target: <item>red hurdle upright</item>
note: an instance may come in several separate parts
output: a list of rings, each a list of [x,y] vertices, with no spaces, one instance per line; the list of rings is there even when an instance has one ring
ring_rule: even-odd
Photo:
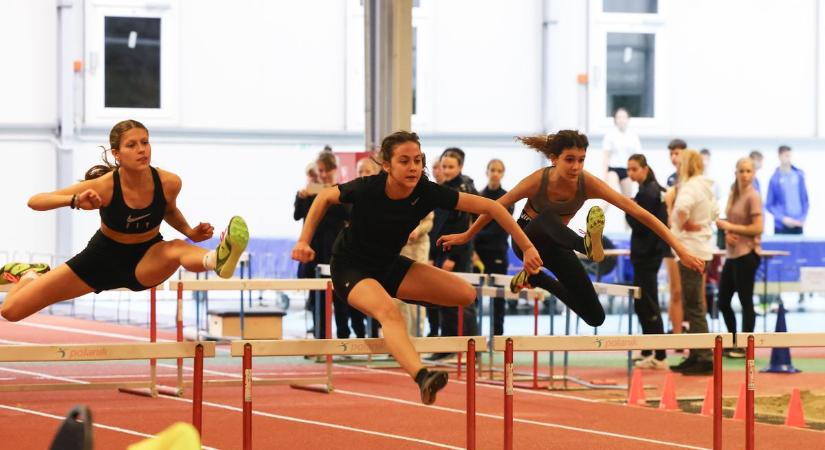
[[[202,436],[202,415],[203,381],[203,346],[199,344],[196,348],[194,364],[193,383],[193,425],[197,430],[199,435]]]
[[[475,341],[471,338],[468,342],[467,355],[467,369],[466,392],[467,400],[466,411],[467,431],[466,429],[467,450],[474,450],[476,446],[476,417],[475,394],[476,362],[475,358],[476,350]]]
[[[746,422],[745,426],[746,432],[745,440],[746,444],[746,450],[753,450],[755,442],[754,428],[755,422],[754,404],[755,388],[755,382],[754,378],[755,372],[755,366],[754,362],[755,352],[755,339],[753,335],[749,335],[747,341],[745,374],[746,380]]]
[[[714,364],[714,376],[713,423],[713,428],[714,450],[722,450],[722,380],[722,367],[723,341],[721,336],[716,336],[715,341],[713,366]]]
[[[512,450],[513,446],[513,343],[512,339],[507,339],[505,353],[504,377],[504,450]]]
[[[251,366],[252,362],[252,348],[250,343],[244,344],[243,365],[243,428],[243,450],[252,450],[252,370]]]

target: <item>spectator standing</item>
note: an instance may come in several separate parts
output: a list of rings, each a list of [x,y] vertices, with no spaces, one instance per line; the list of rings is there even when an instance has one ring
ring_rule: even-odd
[[[633,285],[641,288],[642,298],[634,302],[634,308],[641,325],[643,334],[664,334],[664,328],[658,298],[658,283],[657,276],[664,256],[670,254],[670,247],[658,236],[641,222],[630,214],[626,214],[627,221],[631,228],[630,255],[634,273]],[[667,223],[667,209],[662,196],[665,189],[660,186],[652,169],[648,166],[645,156],[640,154],[632,154],[627,163],[628,177],[640,186],[634,199],[637,204],[665,224]],[[655,351],[645,350],[641,352],[642,359],[635,362],[635,367],[662,370],[667,368],[665,349],[660,349]]]
[[[474,238],[475,253],[484,265],[484,273],[491,274],[506,274],[509,265],[508,256],[508,234],[497,222],[489,222]],[[495,201],[508,192],[500,185],[505,172],[505,165],[500,159],[493,159],[488,162],[487,169],[488,185],[482,190],[481,195]],[[502,335],[505,311],[505,298],[492,298],[493,329],[494,335]],[[515,208],[510,204],[508,211],[512,214]]]
[[[630,118],[628,111],[620,106],[614,113],[613,117],[615,126],[605,134],[602,147],[604,151],[604,165],[605,181],[611,186],[619,186],[622,194],[626,197],[630,196],[632,185],[627,173],[626,165],[628,158],[631,154],[641,153],[641,145],[639,137],[636,133],[628,129]]]
[[[316,232],[313,237],[311,245],[316,251],[314,260],[299,264],[298,271],[298,278],[316,278],[315,272],[318,264],[329,264],[335,240],[349,218],[349,207],[345,205],[333,205],[319,224]],[[317,338],[324,338],[326,334],[325,326],[326,322],[322,291],[311,291],[306,305],[307,311],[313,318],[313,325],[310,331]],[[332,151],[325,149],[318,154],[315,163],[319,182],[327,187],[336,185],[337,159]],[[311,184],[296,194],[294,205],[294,221],[305,219],[310,208],[318,193]],[[334,293],[333,295],[334,311],[338,338],[348,338],[350,333],[348,324],[349,308],[346,302]],[[315,316],[316,302],[321,302],[319,308],[320,314]]]
[[[712,258],[715,249],[711,243],[712,232],[711,225],[718,217],[718,206],[713,195],[712,181],[703,176],[704,166],[700,154],[693,150],[684,150],[680,152],[679,179],[671,216],[671,229],[681,243],[693,254],[705,261],[706,267]],[[702,295],[703,285],[703,274],[692,270],[680,260],[679,267],[683,293],[683,303],[684,315],[689,325],[689,333],[707,333],[708,329],[706,304]],[[679,364],[670,368],[686,375],[705,375],[711,373],[713,369],[712,352],[708,349],[691,349],[688,357]]]
[[[725,232],[726,258],[722,271],[719,290],[719,307],[729,332],[737,333],[736,318],[731,306],[731,300],[734,292],[737,292],[742,308],[742,333],[754,332],[755,318],[753,299],[754,282],[756,271],[760,263],[760,258],[757,253],[758,245],[757,237],[763,232],[762,204],[761,199],[752,182],[754,174],[754,165],[751,158],[742,158],[736,164],[736,179],[731,188],[726,209],[726,220],[717,220],[717,227]],[[745,354],[740,350],[729,350],[725,354],[730,357],[744,358]]]
[[[669,282],[670,298],[668,309],[668,316],[671,323],[671,330],[673,334],[681,334],[683,331],[683,316],[682,295],[681,280],[679,274],[678,264],[672,253],[665,256],[664,260]],[[676,171],[667,178],[667,187],[675,189],[675,187],[678,183],[678,172],[680,152],[688,147],[686,143],[683,139],[676,138],[670,141],[668,145],[670,160]],[[666,202],[668,210],[668,220],[670,220],[670,214],[672,207],[672,202]],[[674,199],[675,195],[671,195],[665,198]]]
[[[772,176],[769,184],[766,205],[767,210],[774,216],[774,226],[775,234],[803,234],[805,221],[808,213],[809,204],[804,172],[791,164],[791,148],[783,144],[778,149],[780,164]]]

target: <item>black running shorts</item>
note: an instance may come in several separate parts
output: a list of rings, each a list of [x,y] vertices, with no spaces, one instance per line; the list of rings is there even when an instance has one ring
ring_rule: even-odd
[[[151,288],[140,284],[135,275],[135,271],[138,264],[150,247],[164,239],[160,234],[145,242],[134,244],[123,244],[106,237],[99,229],[89,241],[85,249],[70,259],[66,263],[79,278],[94,289],[96,293],[106,290],[121,288],[127,288],[133,291],[141,291]]]
[[[342,298],[348,300],[350,292],[360,281],[370,278],[375,279],[387,292],[392,297],[396,297],[399,287],[414,261],[404,256],[399,255],[389,262],[373,263],[367,262],[360,259],[338,254],[332,256],[330,264],[331,277],[335,291]]]

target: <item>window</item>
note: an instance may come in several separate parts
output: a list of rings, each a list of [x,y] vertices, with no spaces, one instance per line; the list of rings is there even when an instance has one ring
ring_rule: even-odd
[[[657,54],[666,54],[667,41],[664,31],[665,5],[655,0],[591,0],[591,28],[590,51],[591,55],[588,110],[589,131],[598,133],[605,132],[613,126],[612,117],[615,110],[621,107],[625,108],[633,119],[631,125],[634,129],[648,133],[666,132],[667,128],[667,78],[664,74],[663,58],[657,58]]]
[[[603,0],[603,11],[607,13],[652,13],[654,14],[658,12],[658,0]]]
[[[105,76],[104,80],[105,90],[104,103],[106,108],[160,108],[161,104],[160,91],[160,72],[161,38],[160,31],[161,18],[105,17],[105,49],[104,56]]]
[[[620,107],[626,109],[632,117],[654,118],[655,54],[655,35],[647,33],[607,33],[606,56],[607,77],[606,82],[606,111],[611,115]]]
[[[165,0],[150,4],[137,1],[125,1],[118,7],[100,0],[93,0],[87,9],[85,74],[85,124],[111,126],[113,120],[119,120],[125,117],[153,119],[153,123],[173,123],[177,121],[178,101],[177,75],[178,71],[176,16],[178,0]]]

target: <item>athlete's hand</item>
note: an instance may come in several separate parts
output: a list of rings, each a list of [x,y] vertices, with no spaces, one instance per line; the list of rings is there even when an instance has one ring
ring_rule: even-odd
[[[91,210],[100,208],[102,201],[100,196],[94,189],[88,189],[77,195],[76,205],[78,209]]]
[[[524,268],[531,274],[538,273],[543,264],[543,262],[536,248],[534,247],[530,247],[523,252],[523,258]]]
[[[210,238],[213,236],[214,228],[211,224],[200,222],[196,227],[192,228],[190,232],[187,237],[194,242],[200,242]]]
[[[686,251],[684,251],[679,253],[679,258],[681,263],[688,268],[695,271],[699,273],[703,273],[704,271],[705,262],[700,258]]]
[[[308,243],[302,241],[298,241],[293,248],[292,253],[292,259],[298,261],[302,263],[307,263],[313,261],[315,258],[315,254],[314,250],[310,247]]]
[[[460,233],[456,234],[443,235],[438,238],[436,245],[441,247],[445,250],[450,250],[452,246],[458,246],[466,244],[470,240],[468,235],[465,233]]]

